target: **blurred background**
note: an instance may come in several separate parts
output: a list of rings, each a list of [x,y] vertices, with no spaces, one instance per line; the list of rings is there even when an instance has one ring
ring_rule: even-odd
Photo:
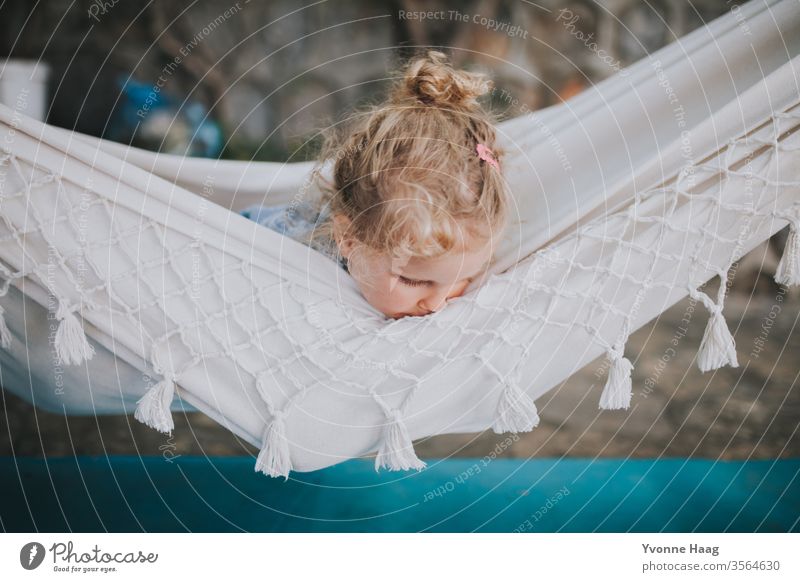
[[[302,7],[293,2],[248,0],[160,1],[12,0],[0,4],[0,100],[12,106],[20,85],[31,86],[39,98],[26,113],[54,125],[156,151],[225,159],[300,161],[313,158],[318,139],[315,134],[359,104],[380,100],[392,67],[418,47],[442,47],[456,66],[489,73],[497,88],[514,97],[485,103],[504,119],[564,101],[694,29],[739,6],[731,0],[603,0],[566,2],[481,0],[452,2],[390,1],[328,1]],[[800,296],[771,280],[787,235],[784,230],[734,265],[724,314],[736,339],[740,366],[701,375],[693,361],[708,318],[703,308],[684,300],[632,336],[625,353],[633,362],[634,405],[627,411],[598,411],[596,401],[605,382],[604,361],[597,360],[537,401],[542,424],[501,450],[505,457],[699,457],[717,459],[785,458],[800,454],[798,376]],[[77,417],[45,412],[2,390],[0,455],[41,457],[118,454],[153,455],[258,455],[257,450],[202,414],[174,414],[176,429],[170,439],[127,416]],[[489,432],[440,436],[419,440],[414,445],[420,458],[483,457],[506,437]],[[669,352],[670,340],[686,326],[679,351]],[[438,12],[445,17],[405,17],[419,11]]]

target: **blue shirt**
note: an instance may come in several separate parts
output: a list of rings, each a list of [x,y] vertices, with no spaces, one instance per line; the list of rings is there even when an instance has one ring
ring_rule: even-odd
[[[241,215],[273,230],[309,246],[327,256],[340,265],[344,270],[348,272],[347,260],[339,254],[338,247],[333,240],[315,240],[309,243],[308,238],[312,232],[327,216],[324,210],[318,213],[313,206],[306,202],[291,204],[291,203],[269,206],[254,205],[239,211]]]

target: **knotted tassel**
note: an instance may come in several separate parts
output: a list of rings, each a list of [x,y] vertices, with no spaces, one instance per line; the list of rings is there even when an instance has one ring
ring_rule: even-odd
[[[69,310],[65,302],[60,302],[56,315],[60,322],[55,336],[54,345],[59,362],[65,365],[78,364],[84,360],[90,360],[94,354],[94,349],[87,339],[80,322],[73,312]]]
[[[4,308],[0,305],[0,347],[7,349],[11,346],[11,334],[8,328],[4,319]]]
[[[383,442],[380,447],[375,460],[375,468],[377,472],[382,466],[392,470],[402,470],[415,469],[420,470],[426,467],[425,463],[416,456],[410,437],[399,412],[395,410],[392,414],[392,420],[386,429]]]
[[[725,365],[729,365],[733,367],[738,367],[738,363],[735,348],[735,343],[722,312],[722,306],[716,305],[712,309],[712,313],[705,330],[698,354],[697,364],[699,369],[704,372],[720,368]]]
[[[612,348],[607,355],[611,364],[608,374],[607,381],[599,401],[599,408],[611,410],[614,409],[625,409],[629,408],[632,396],[632,387],[631,374],[633,367],[632,363],[623,355],[623,350]]]
[[[274,477],[283,476],[288,482],[288,476],[292,467],[288,444],[285,433],[284,411],[276,411],[264,434],[262,447],[255,464],[255,471]]]
[[[774,278],[777,283],[782,285],[791,286],[800,285],[800,220],[792,220],[790,224],[790,231],[785,246],[783,255],[779,264]]]
[[[506,381],[497,407],[496,416],[492,428],[495,433],[514,432],[526,432],[531,430],[539,424],[538,412],[534,402],[514,381]]]
[[[175,386],[173,379],[166,377],[149,389],[137,403],[137,407],[134,415],[137,420],[163,433],[171,433],[174,428],[174,424],[170,408],[174,396]]]

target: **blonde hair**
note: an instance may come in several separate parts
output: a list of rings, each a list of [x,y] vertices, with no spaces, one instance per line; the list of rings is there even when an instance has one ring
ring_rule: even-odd
[[[498,168],[479,157],[475,147],[480,143],[491,149],[501,169],[504,151],[496,145],[495,115],[485,110],[476,99],[490,90],[493,84],[482,74],[453,69],[443,52],[431,50],[411,58],[398,73],[384,104],[369,106],[351,115],[340,130],[327,135],[314,174],[321,192],[320,209],[327,209],[327,218],[314,229],[310,240],[326,239],[332,242],[334,234],[333,217],[341,213],[351,221],[347,235],[372,250],[395,257],[438,257],[453,249],[466,231],[481,238],[497,237],[506,225],[508,209],[507,186]],[[323,178],[319,170],[327,162],[332,162],[332,181]]]

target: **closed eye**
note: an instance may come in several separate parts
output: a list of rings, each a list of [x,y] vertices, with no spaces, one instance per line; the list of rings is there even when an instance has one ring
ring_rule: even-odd
[[[406,285],[413,287],[424,285],[431,283],[432,282],[426,281],[421,281],[409,279],[401,275],[397,275],[400,281]],[[466,281],[469,285],[474,279],[474,277],[469,277]]]
[[[425,281],[419,281],[408,279],[402,276],[398,276],[401,282],[409,286],[414,287],[415,287],[427,284],[427,282]]]

